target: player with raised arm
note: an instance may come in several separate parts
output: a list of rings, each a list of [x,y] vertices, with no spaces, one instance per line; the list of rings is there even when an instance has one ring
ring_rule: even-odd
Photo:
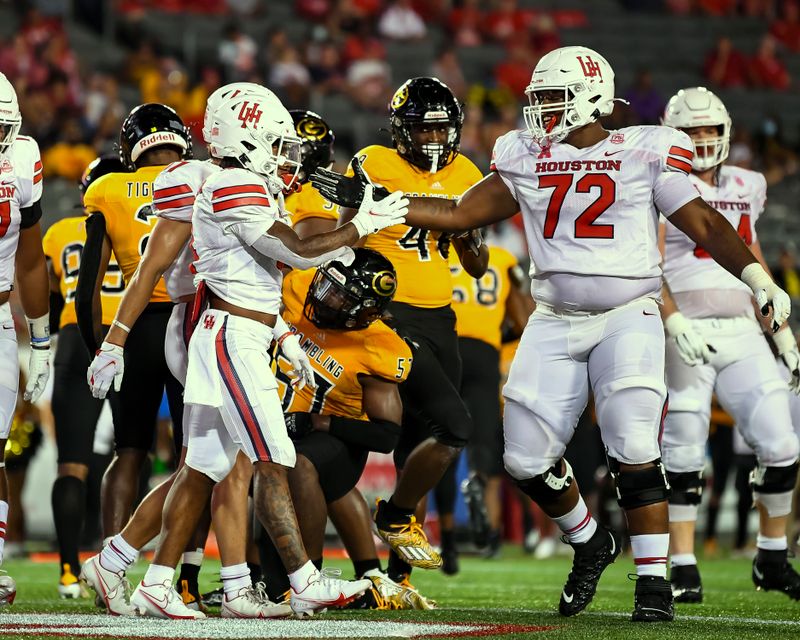
[[[9,302],[10,294],[16,279],[21,303],[26,316],[31,342],[28,377],[23,399],[35,403],[44,389],[50,372],[49,361],[50,338],[49,329],[49,281],[39,221],[42,215],[40,200],[42,195],[42,165],[37,142],[29,137],[19,135],[22,120],[15,90],[4,74],[0,73],[0,168],[4,177],[0,186],[0,361],[0,494],[0,565],[2,564],[9,505],[9,491],[5,470],[5,448],[17,406],[19,375],[17,338]],[[16,596],[16,582],[4,571],[0,571],[0,607],[13,603]]]
[[[613,112],[615,74],[601,54],[584,47],[563,47],[540,58],[526,92],[531,104],[523,109],[526,129],[511,131],[496,140],[491,173],[457,201],[412,197],[406,224],[443,231],[462,232],[509,218],[521,209],[531,258],[536,266],[531,288],[537,307],[524,332],[504,390],[505,467],[521,487],[561,528],[575,552],[572,569],[561,594],[559,609],[563,615],[576,615],[590,603],[603,570],[620,552],[620,536],[597,525],[586,506],[563,455],[591,389],[619,502],[626,513],[637,576],[632,621],[671,620],[674,615],[672,591],[666,578],[669,486],[660,456],[658,438],[666,406],[664,375],[664,333],[656,300],[661,288],[660,256],[657,242],[659,211],[752,290],[763,314],[771,313],[773,329],[780,327],[790,314],[790,299],[773,281],[725,218],[701,199],[690,179],[692,143],[686,134],[667,127],[641,126],[606,132],[598,118]],[[346,207],[358,204],[367,178],[358,166],[356,179],[319,170],[313,180],[325,197]]]
[[[759,514],[758,553],[753,562],[752,580],[759,589],[780,591],[795,599],[800,599],[800,576],[788,562],[786,532],[798,470],[800,446],[791,421],[789,391],[800,392],[800,353],[788,323],[771,336],[777,351],[792,374],[788,387],[754,314],[752,291],[715,262],[707,251],[673,225],[662,225],[664,287],[662,314],[667,334],[666,369],[670,403],[661,443],[663,458],[672,490],[669,505],[670,527],[671,585],[677,602],[701,602],[704,594],[693,548],[697,510],[701,498],[712,393],[716,394],[723,408],[732,415],[745,441],[755,452],[759,464],[750,480]],[[761,264],[765,265],[754,227],[766,203],[766,180],[760,173],[724,164],[730,148],[731,119],[721,99],[701,86],[680,90],[667,104],[662,123],[688,133],[694,145],[690,179],[702,198],[725,217]]]

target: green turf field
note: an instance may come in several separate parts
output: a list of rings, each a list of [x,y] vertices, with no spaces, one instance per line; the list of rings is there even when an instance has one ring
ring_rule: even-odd
[[[685,605],[678,608],[675,622],[671,624],[642,625],[629,623],[634,584],[626,576],[632,569],[630,558],[621,557],[604,575],[594,601],[587,611],[572,619],[564,619],[556,613],[558,597],[569,567],[568,559],[534,560],[513,549],[506,549],[502,560],[462,558],[460,575],[453,577],[422,571],[415,573],[414,583],[424,594],[437,600],[442,608],[435,611],[369,612],[336,612],[325,614],[327,620],[373,620],[447,622],[474,622],[555,627],[540,631],[483,636],[491,638],[630,639],[636,638],[732,640],[742,638],[791,638],[800,640],[800,602],[791,601],[781,594],[756,592],[750,581],[750,562],[746,560],[709,560],[701,565],[707,601],[701,605]],[[89,601],[58,601],[56,591],[57,569],[55,565],[36,564],[25,561],[9,561],[2,566],[18,581],[17,603],[0,611],[0,635],[3,639],[40,638],[38,634],[17,634],[3,630],[5,613],[50,613],[73,614],[98,612]],[[201,574],[203,586],[213,588],[218,564],[207,561]],[[161,637],[189,637],[170,621],[170,632]],[[131,574],[134,585],[146,566],[140,562]],[[349,573],[347,562],[326,563],[339,566]],[[388,637],[376,628],[376,637]],[[121,637],[118,632],[109,632],[109,636]],[[206,622],[185,623],[197,626]]]

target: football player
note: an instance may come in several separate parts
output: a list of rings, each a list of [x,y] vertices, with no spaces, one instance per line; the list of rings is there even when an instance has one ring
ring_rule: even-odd
[[[94,398],[86,385],[86,369],[89,358],[78,329],[75,308],[75,292],[82,253],[86,239],[86,216],[72,216],[60,220],[49,227],[43,238],[43,249],[48,261],[51,286],[51,330],[59,335],[53,365],[53,392],[51,404],[54,419],[58,461],[57,477],[53,485],[51,497],[53,514],[59,550],[61,576],[57,587],[61,598],[77,598],[82,594],[77,576],[80,570],[78,555],[80,536],[85,522],[87,479],[92,455],[95,430],[103,405],[102,401]],[[112,257],[101,286],[102,326],[105,331],[111,325],[125,285],[119,267]],[[125,173],[125,169],[116,155],[98,157],[88,166],[79,184],[81,197],[91,183],[108,173]]]
[[[614,110],[614,72],[599,53],[584,47],[563,47],[546,54],[537,64],[526,92],[531,103],[523,110],[526,127],[503,135],[495,143],[491,173],[458,200],[412,197],[406,223],[416,227],[459,233],[507,219],[521,209],[531,258],[536,260],[531,289],[537,306],[526,327],[504,389],[504,465],[520,486],[559,526],[574,550],[573,566],[560,597],[561,615],[576,615],[592,601],[601,572],[621,552],[619,535],[599,526],[586,507],[563,455],[592,388],[601,431],[620,504],[626,513],[637,574],[632,621],[672,620],[674,613],[672,591],[666,577],[669,486],[660,456],[658,438],[667,400],[664,379],[664,333],[656,300],[661,292],[660,256],[657,243],[659,212],[749,286],[776,331],[790,314],[790,299],[773,281],[725,218],[701,199],[689,177],[693,155],[691,139],[684,133],[664,126],[638,126],[607,132],[598,119]],[[368,178],[357,162],[358,177],[350,178],[319,169],[315,182],[325,198],[348,207],[358,203]]]
[[[786,532],[798,470],[800,446],[791,421],[789,391],[800,393],[800,353],[788,323],[772,336],[776,349],[792,375],[788,387],[754,314],[751,290],[711,259],[711,255],[688,236],[672,225],[663,225],[665,290],[662,314],[667,335],[666,368],[670,402],[662,439],[662,455],[672,489],[669,506],[670,526],[671,582],[677,602],[702,602],[703,592],[694,549],[695,525],[704,482],[703,471],[710,418],[711,397],[714,392],[723,408],[733,417],[746,442],[754,449],[758,463],[750,481],[759,513],[758,552],[753,562],[752,580],[759,589],[780,591],[800,600],[800,576],[788,562]],[[690,179],[702,198],[723,215],[762,265],[766,266],[754,228],[766,201],[766,180],[760,173],[724,164],[730,148],[731,119],[721,99],[701,86],[681,90],[668,102],[662,122],[688,134],[694,146]]]
[[[19,135],[22,121],[15,90],[4,74],[0,73],[0,363],[0,483],[0,565],[2,564],[9,505],[9,492],[5,470],[5,448],[17,405],[19,374],[16,333],[9,300],[16,276],[20,299],[27,321],[31,342],[28,376],[24,396],[27,401],[36,402],[44,389],[49,375],[49,282],[39,221],[41,217],[42,167],[38,145],[32,138]],[[16,583],[5,571],[0,571],[0,607],[13,603],[16,595]]]
[[[153,187],[153,205],[159,218],[148,241],[147,248],[119,306],[115,324],[107,335],[101,352],[91,364],[89,374],[98,395],[104,395],[113,381],[112,368],[106,368],[110,358],[118,358],[119,370],[123,370],[123,351],[129,334],[121,327],[133,327],[163,275],[168,293],[175,303],[169,323],[164,347],[170,372],[184,385],[186,377],[188,339],[192,329],[191,315],[195,289],[190,268],[192,257],[190,243],[192,210],[196,195],[205,179],[219,169],[219,161],[213,158],[209,161],[185,160],[167,166],[155,179]],[[223,582],[222,617],[273,617],[287,614],[289,610],[266,601],[252,585],[244,556],[244,538],[241,534],[247,523],[247,491],[251,476],[251,466],[245,455],[240,455],[233,471],[215,489],[213,517],[222,560],[221,575]],[[129,613],[125,590],[113,588],[124,583],[125,574],[143,546],[159,533],[164,500],[174,480],[175,474],[147,495],[120,534],[113,537],[99,555],[86,562],[83,573],[98,593],[105,594],[109,609]],[[178,583],[183,602],[190,608],[199,609],[197,578],[203,549],[190,546],[184,556]],[[264,88],[251,83],[235,83],[220,88],[209,97],[207,113],[213,111],[222,100],[233,92],[255,96]],[[282,344],[283,351],[300,370],[304,358],[297,339],[290,336]],[[185,423],[215,419],[199,406],[189,406],[183,415]],[[204,541],[209,527],[200,525],[195,541],[201,545]],[[211,138],[207,119],[202,133],[206,139]],[[185,457],[185,445],[182,449],[181,462]],[[189,430],[184,427],[184,441]]]
[[[447,256],[449,238],[412,225],[397,225],[365,239],[364,246],[378,251],[390,260],[397,270],[398,290],[389,308],[397,332],[415,345],[415,367],[401,388],[404,409],[403,428],[394,459],[400,472],[393,497],[379,501],[374,520],[379,534],[392,548],[388,574],[395,580],[403,583],[413,566],[430,569],[441,567],[450,574],[458,571],[452,516],[456,491],[455,482],[438,483],[465,445],[472,430],[472,419],[460,396],[461,368],[455,324],[455,315],[451,307],[452,285]],[[407,80],[395,93],[388,108],[394,149],[374,144],[359,151],[355,157],[378,182],[391,189],[402,189],[409,195],[428,196],[453,201],[482,177],[473,163],[459,153],[464,112],[450,89],[436,78],[420,77]],[[423,498],[435,486],[444,558],[430,546],[415,513]],[[452,245],[466,271],[475,278],[485,274],[489,251],[470,238],[453,238]],[[344,211],[341,220],[346,223],[355,211]],[[436,389],[435,403],[431,402],[431,387]]]
[[[230,471],[241,449],[254,464],[254,500],[259,519],[275,542],[291,582],[291,609],[299,616],[354,599],[373,584],[368,580],[349,582],[323,576],[309,560],[298,527],[288,486],[288,470],[295,465],[295,449],[287,434],[274,376],[270,372],[267,351],[273,337],[281,299],[282,266],[308,268],[337,257],[351,261],[354,255],[348,246],[367,234],[402,220],[407,202],[399,193],[375,204],[368,198],[353,223],[333,232],[301,239],[282,221],[289,219],[283,207],[283,192],[292,188],[299,169],[300,140],[295,136],[291,117],[273,93],[265,90],[265,96],[231,95],[212,114],[210,145],[224,170],[208,176],[196,198],[192,216],[195,279],[199,295],[209,301],[190,340],[185,397],[188,404],[201,405],[218,414],[215,420],[190,423],[186,463],[178,473],[165,504],[161,534],[154,560],[130,600],[141,614],[172,618],[203,617],[202,613],[187,609],[172,586],[173,569],[216,482],[221,481]],[[114,360],[109,368],[118,371],[119,363]],[[303,371],[302,382],[312,382]]]

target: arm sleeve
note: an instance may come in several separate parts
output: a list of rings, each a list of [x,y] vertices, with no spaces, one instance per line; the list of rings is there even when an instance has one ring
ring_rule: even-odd
[[[21,218],[20,223],[20,229],[26,229],[32,227],[41,219],[42,215],[41,205],[39,199],[30,206],[21,208],[20,211]]]
[[[267,233],[263,233],[249,245],[257,252],[267,257],[299,270],[304,270],[315,267],[334,259],[346,259],[351,263],[354,256],[353,250],[349,247],[343,247],[312,257],[304,257],[295,253],[290,249],[279,239]],[[244,241],[235,229],[233,232]]]
[[[75,296],[75,303],[77,320],[80,333],[90,353],[94,354],[98,347],[96,341],[93,320],[92,304],[95,286],[99,271],[103,240],[106,230],[105,219],[102,214],[93,214],[86,220],[86,240],[82,253],[79,273]]]
[[[383,453],[390,453],[396,446],[400,436],[401,428],[398,424],[385,420],[374,419],[370,420],[361,420],[336,416],[331,416],[330,429],[330,434],[350,444],[372,451]]]

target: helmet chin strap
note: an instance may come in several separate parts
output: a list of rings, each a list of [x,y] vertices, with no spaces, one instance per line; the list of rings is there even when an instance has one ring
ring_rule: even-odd
[[[438,170],[438,164],[440,155],[438,151],[433,153],[431,164],[430,173],[432,174],[437,172]]]

